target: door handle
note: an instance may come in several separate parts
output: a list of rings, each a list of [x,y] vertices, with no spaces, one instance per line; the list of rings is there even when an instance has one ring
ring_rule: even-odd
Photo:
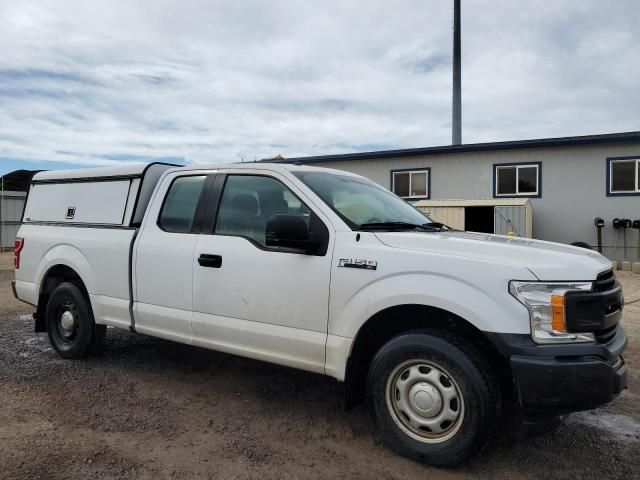
[[[199,265],[203,267],[216,268],[221,268],[222,262],[222,257],[219,255],[201,254],[198,259]]]

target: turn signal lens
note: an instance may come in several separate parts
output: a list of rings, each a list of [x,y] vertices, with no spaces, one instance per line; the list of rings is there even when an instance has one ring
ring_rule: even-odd
[[[552,317],[552,330],[560,332],[566,332],[565,305],[565,295],[551,295]]]

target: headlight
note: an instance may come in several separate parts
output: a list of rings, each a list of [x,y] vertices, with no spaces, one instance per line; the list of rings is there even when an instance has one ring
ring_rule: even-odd
[[[533,340],[538,343],[568,343],[595,341],[594,335],[590,333],[583,333],[577,334],[568,332],[566,327],[565,308],[565,293],[572,291],[588,291],[592,289],[592,282],[558,283],[545,283],[510,281],[509,290],[514,297],[526,306],[529,311],[532,336]]]

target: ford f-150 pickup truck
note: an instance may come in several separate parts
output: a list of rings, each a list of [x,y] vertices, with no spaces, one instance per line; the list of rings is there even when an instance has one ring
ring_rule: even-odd
[[[263,163],[178,167],[156,163],[147,165],[37,173],[33,178],[15,248],[14,296],[34,306],[35,330],[47,333],[52,346],[63,358],[80,359],[100,344],[108,326],[324,374],[344,382],[346,408],[368,400],[383,441],[400,454],[438,466],[454,466],[479,452],[495,433],[505,406],[514,404],[526,419],[546,419],[607,404],[626,387],[626,368],[621,355],[628,341],[620,323],[624,300],[610,262],[600,254],[580,248],[535,240],[458,231],[433,221],[383,187],[354,174],[320,168]]]

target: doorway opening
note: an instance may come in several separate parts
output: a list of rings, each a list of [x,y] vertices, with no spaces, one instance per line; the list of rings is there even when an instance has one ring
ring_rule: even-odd
[[[465,230],[468,231],[494,234],[494,206],[478,206],[476,207],[465,207]]]

